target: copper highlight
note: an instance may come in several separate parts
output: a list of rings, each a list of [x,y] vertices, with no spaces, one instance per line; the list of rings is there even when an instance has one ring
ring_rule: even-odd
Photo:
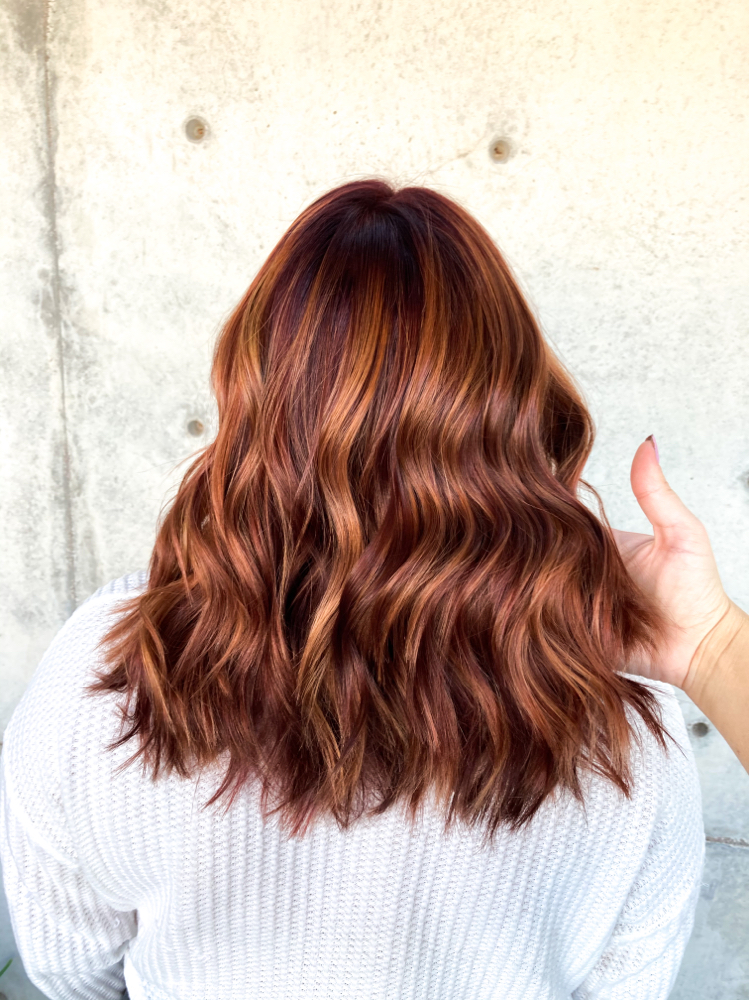
[[[637,651],[656,651],[667,624],[627,574],[597,492],[580,477],[594,440],[593,422],[572,379],[548,346],[508,266],[486,231],[463,208],[435,191],[370,180],[340,186],[310,205],[283,235],[221,331],[211,376],[219,410],[219,432],[190,467],[158,530],[146,591],[129,601],[105,640],[106,662],[89,692],[128,692],[121,719],[130,727],[109,749],[138,736],[143,763],[187,776],[226,753],[227,773],[207,807],[229,791],[228,808],[246,782],[260,779],[263,815],[277,813],[291,836],[303,835],[317,816],[333,815],[341,827],[403,801],[413,816],[430,788],[445,806],[446,823],[482,824],[491,839],[503,823],[518,829],[557,787],[582,798],[581,774],[592,770],[631,795],[630,753],[637,713],[665,750],[666,735],[652,691],[617,672]],[[598,500],[598,516],[578,498],[582,487]]]

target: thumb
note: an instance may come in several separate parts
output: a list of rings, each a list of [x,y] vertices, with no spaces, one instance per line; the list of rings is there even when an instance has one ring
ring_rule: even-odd
[[[691,535],[701,526],[697,518],[686,506],[669,485],[661,468],[654,438],[651,434],[637,449],[631,466],[630,481],[633,492],[640,506],[654,530],[655,541],[672,542]]]

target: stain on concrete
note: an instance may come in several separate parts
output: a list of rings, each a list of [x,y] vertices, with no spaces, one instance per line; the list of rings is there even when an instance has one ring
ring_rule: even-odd
[[[3,8],[10,21],[15,43],[27,54],[43,54],[45,38],[45,21],[47,0],[4,0]]]
[[[57,201],[56,158],[58,135],[56,116],[56,75],[50,59],[49,48],[50,21],[55,9],[50,0],[46,0],[43,7],[42,28],[44,73],[43,116],[46,143],[43,188],[47,226],[46,236],[51,264],[49,278],[42,301],[42,311],[47,329],[56,342],[60,408],[60,438],[57,454],[58,461],[57,482],[65,527],[65,595],[66,613],[71,615],[77,604],[75,564],[76,551],[70,490],[70,455],[67,425],[66,374],[60,300],[60,243],[57,220]]]

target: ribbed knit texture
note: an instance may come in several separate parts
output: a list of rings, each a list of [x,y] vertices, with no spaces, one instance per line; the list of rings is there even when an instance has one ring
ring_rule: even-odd
[[[112,753],[102,748],[120,733],[115,706],[124,696],[82,696],[101,655],[96,649],[121,601],[146,583],[143,572],[114,581],[83,604],[57,635],[11,717],[0,759],[0,857],[16,942],[28,976],[47,996],[61,1000],[117,1000],[127,987],[133,1000],[375,1000],[532,1000],[556,998],[666,998],[673,984],[693,921],[703,862],[704,836],[696,768],[678,705],[669,686],[655,684],[667,727],[684,749],[663,753],[641,723],[643,751],[634,750],[635,792],[629,801],[603,779],[586,777],[585,809],[564,793],[546,801],[529,826],[519,833],[501,832],[494,848],[481,848],[480,832],[461,827],[445,836],[442,817],[432,801],[413,831],[399,808],[341,832],[333,820],[320,821],[301,842],[285,839],[274,820],[262,823],[256,788],[247,788],[224,817],[225,799],[201,811],[221,779],[226,762],[192,779],[144,775],[139,761],[116,775],[112,771],[138,748],[135,739]]]

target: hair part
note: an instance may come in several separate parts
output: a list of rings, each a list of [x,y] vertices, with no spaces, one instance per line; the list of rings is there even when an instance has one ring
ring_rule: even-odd
[[[404,801],[413,815],[430,789],[446,805],[446,823],[483,824],[490,838],[503,823],[517,829],[557,787],[582,798],[581,772],[593,771],[631,794],[632,710],[665,748],[664,731],[653,692],[618,672],[636,651],[655,652],[666,622],[626,572],[597,492],[580,477],[594,440],[593,422],[570,376],[550,350],[508,266],[485,230],[462,207],[432,190],[369,180],[340,186],[310,205],[282,236],[223,329],[215,350],[212,381],[219,409],[219,433],[192,464],[160,526],[150,562],[147,590],[130,601],[105,639],[106,663],[89,692],[127,691],[123,720],[130,728],[109,749],[138,736],[144,764],[185,775],[227,753],[229,769],[207,806],[229,792],[228,809],[243,784],[260,779],[263,814],[278,813],[290,836],[302,835],[317,816],[332,815],[341,826]],[[581,486],[597,498],[600,517],[577,498]]]

